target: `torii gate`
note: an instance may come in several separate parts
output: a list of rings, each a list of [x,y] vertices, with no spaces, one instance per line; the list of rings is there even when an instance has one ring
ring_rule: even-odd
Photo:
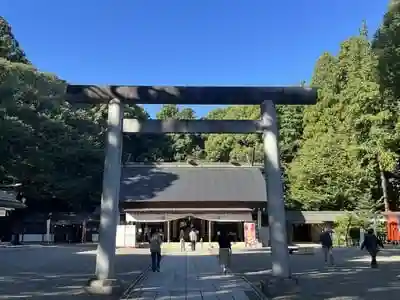
[[[294,87],[206,87],[154,86],[99,86],[67,85],[67,101],[74,103],[108,103],[108,126],[101,206],[100,227],[100,238],[97,250],[96,269],[96,278],[89,283],[96,293],[112,293],[118,285],[114,271],[116,232],[119,210],[119,194],[121,174],[122,133],[134,134],[139,133],[250,133],[263,132],[265,174],[267,195],[267,204],[272,254],[272,273],[275,277],[284,278],[290,278],[290,271],[287,238],[284,199],[278,143],[278,128],[275,104],[302,105],[311,105],[317,102],[317,90],[312,88]],[[141,121],[134,119],[123,119],[123,102],[138,104],[175,104],[198,105],[261,105],[261,120],[152,120]]]

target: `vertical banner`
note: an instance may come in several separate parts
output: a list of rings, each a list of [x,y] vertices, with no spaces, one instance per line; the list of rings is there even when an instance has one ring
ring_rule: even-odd
[[[246,246],[250,245],[251,246],[256,244],[256,230],[255,223],[249,223],[245,222],[244,225],[244,234],[245,244]]]

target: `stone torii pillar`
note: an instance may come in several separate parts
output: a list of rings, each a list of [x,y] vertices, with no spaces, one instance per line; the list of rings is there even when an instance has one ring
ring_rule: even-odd
[[[272,267],[272,273],[274,277],[291,278],[287,237],[286,216],[285,209],[283,188],[280,159],[277,117],[275,105],[273,101],[265,101],[261,106],[261,113],[263,126],[264,130],[263,135],[264,163],[264,167],[267,190],[267,199],[268,219],[271,245]]]
[[[134,134],[141,133],[247,133],[262,132],[264,136],[265,174],[266,180],[272,254],[272,270],[275,278],[291,278],[287,243],[286,222],[281,174],[279,160],[278,137],[278,130],[276,117],[275,104],[285,104],[300,105],[315,104],[317,99],[317,89],[297,87],[190,87],[168,86],[161,87],[151,86],[100,86],[68,85],[66,97],[67,101],[74,103],[109,103],[109,130],[107,134],[106,154],[103,185],[103,194],[101,206],[100,242],[98,247],[96,263],[96,277],[89,282],[91,289],[94,293],[110,294],[117,290],[118,284],[114,270],[116,229],[118,217],[119,192],[121,168],[122,132]],[[143,121],[132,119],[126,119],[122,121],[122,105],[120,101],[138,104],[235,105],[262,105],[262,120],[165,120],[149,120]]]
[[[115,98],[110,100],[108,107],[108,115],[104,169],[103,174],[103,185],[101,203],[100,225],[99,230],[99,243],[97,248],[95,278],[89,280],[87,289],[89,293],[103,295],[121,294],[123,288],[116,277],[115,270],[116,232],[119,219],[119,196],[121,172],[122,138],[123,108],[123,104],[119,99]]]

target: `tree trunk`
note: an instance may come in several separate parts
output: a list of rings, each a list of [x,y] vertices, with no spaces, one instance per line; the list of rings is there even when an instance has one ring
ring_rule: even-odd
[[[382,194],[382,198],[384,203],[384,208],[385,212],[391,211],[390,210],[388,195],[388,181],[385,174],[383,168],[382,170],[381,166],[379,162],[379,168],[381,183]]]
[[[352,221],[353,216],[351,214],[350,216],[346,227],[345,238],[345,246],[347,247],[349,246],[348,242],[349,232],[351,227]]]

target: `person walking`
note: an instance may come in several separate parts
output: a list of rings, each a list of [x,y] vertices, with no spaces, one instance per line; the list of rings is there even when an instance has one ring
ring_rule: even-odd
[[[149,240],[150,245],[151,261],[151,267],[153,272],[160,272],[161,251],[162,238],[161,237],[159,233],[155,229],[151,229],[150,234],[150,242]]]
[[[370,228],[367,232],[361,245],[361,250],[366,249],[369,253],[371,257],[371,268],[375,268],[378,266],[376,258],[377,254],[380,250],[379,247],[384,248],[382,241],[374,234],[374,230]]]
[[[196,250],[197,234],[195,230],[195,228],[192,228],[189,234],[189,238],[191,245],[191,250],[194,251]]]
[[[334,264],[334,260],[332,248],[333,248],[332,236],[332,232],[331,229],[327,228],[326,227],[322,233],[321,233],[320,237],[320,241],[324,255],[324,259],[325,263],[328,263],[328,259],[329,257],[329,262],[332,266]]]
[[[185,232],[182,228],[180,231],[180,237],[179,235],[180,241],[180,246],[181,252],[182,252],[186,251],[185,242],[186,244],[185,237]]]
[[[231,256],[231,240],[229,235],[227,235],[225,231],[221,231],[219,235],[218,235],[219,255],[219,263],[221,267],[224,274],[226,274],[227,270],[230,266]]]

